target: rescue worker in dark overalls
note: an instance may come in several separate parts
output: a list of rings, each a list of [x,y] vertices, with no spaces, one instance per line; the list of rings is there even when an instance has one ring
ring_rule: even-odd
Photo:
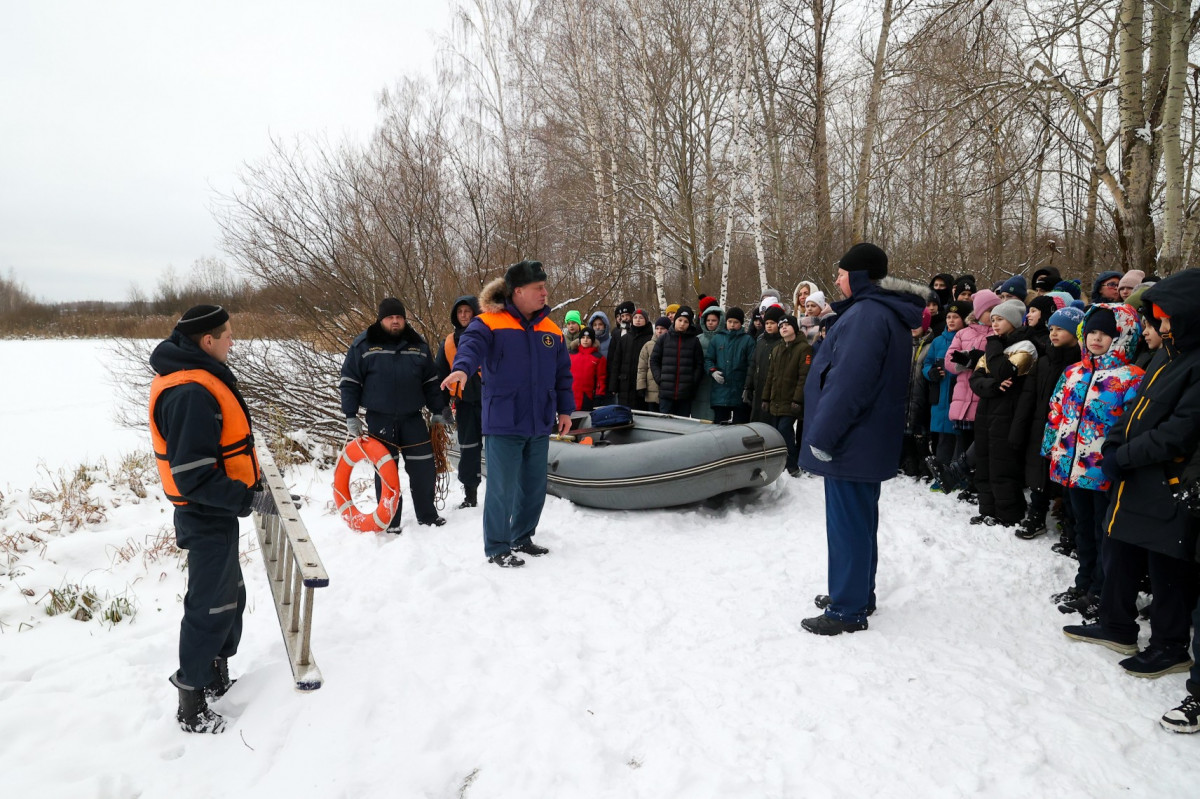
[[[439,515],[435,503],[436,474],[430,435],[421,412],[423,407],[428,407],[436,424],[443,424],[442,412],[445,406],[429,347],[421,336],[407,324],[405,307],[399,299],[387,298],[380,303],[376,322],[356,337],[350,346],[341,369],[340,391],[342,412],[345,416],[348,435],[354,438],[366,433],[380,440],[393,455],[402,454],[418,522],[422,525],[443,526],[447,521]],[[386,532],[400,534],[402,505],[398,505]],[[357,416],[359,407],[366,408],[366,429]],[[377,498],[382,492],[378,476],[376,480]]]
[[[239,562],[239,519],[253,512],[277,514],[268,492],[262,491],[249,413],[226,361],[233,342],[228,313],[218,305],[198,305],[185,312],[169,338],[157,345],[149,360],[156,374],[151,386],[149,411],[152,440],[164,493],[175,506],[174,521],[178,546],[187,551],[188,582],[179,642],[179,669],[169,678],[179,691],[178,722],[184,731],[218,733],[224,730],[225,719],[208,708],[207,700],[222,697],[231,686],[227,660],[238,651],[246,594]]]
[[[453,402],[459,452],[458,479],[463,486],[464,499],[458,508],[478,507],[477,490],[481,480],[482,429],[482,385],[480,372],[476,371],[464,385],[454,385],[442,396]],[[449,374],[457,351],[459,338],[466,327],[480,311],[478,299],[470,294],[456,298],[450,314],[453,330],[442,343],[435,359],[439,380],[444,380]],[[448,410],[443,413],[443,418],[449,421]]]

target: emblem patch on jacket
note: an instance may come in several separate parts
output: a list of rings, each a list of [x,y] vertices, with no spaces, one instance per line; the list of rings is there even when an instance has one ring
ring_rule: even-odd
[[[555,342],[554,336],[548,334],[544,334],[542,340],[543,345],[548,348],[552,348],[554,346]]]

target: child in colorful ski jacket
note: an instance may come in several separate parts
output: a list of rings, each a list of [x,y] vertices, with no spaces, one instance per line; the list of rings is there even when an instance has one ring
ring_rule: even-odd
[[[1145,373],[1132,363],[1140,333],[1140,326],[1134,309],[1122,303],[1095,304],[1085,313],[1081,326],[1082,359],[1065,370],[1051,398],[1047,426],[1042,443],[1042,454],[1050,458],[1050,478],[1065,487],[1075,518],[1079,564],[1075,585],[1080,596],[1076,608],[1088,616],[1094,615],[1104,581],[1101,553],[1104,517],[1107,511],[1110,480],[1104,475],[1102,448],[1111,429],[1122,418],[1134,399]],[[1106,336],[1109,342],[1106,349],[1099,348]]]

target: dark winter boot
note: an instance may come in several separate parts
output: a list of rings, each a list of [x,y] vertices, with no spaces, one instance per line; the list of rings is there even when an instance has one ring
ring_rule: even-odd
[[[226,725],[225,719],[211,710],[207,704],[204,691],[182,686],[174,675],[169,680],[179,691],[179,704],[176,717],[181,729],[190,733],[222,733]]]
[[[461,509],[477,507],[477,486],[464,486],[464,498],[458,507]]]
[[[947,464],[939,463],[934,455],[925,459],[926,465],[945,493],[949,493],[961,488],[970,489],[967,485],[968,469],[965,454]]]
[[[208,701],[218,699],[225,695],[236,681],[230,678],[227,658],[218,658],[213,660],[214,680],[203,690]]]
[[[1030,540],[1046,533],[1045,514],[1031,507],[1019,524],[1018,528],[1015,533],[1016,537],[1027,540]]]

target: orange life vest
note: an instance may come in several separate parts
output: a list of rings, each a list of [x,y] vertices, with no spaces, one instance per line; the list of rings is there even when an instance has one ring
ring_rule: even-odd
[[[261,477],[261,471],[254,449],[254,442],[249,419],[232,390],[212,373],[199,369],[177,371],[165,376],[156,375],[152,382],[149,406],[152,441],[162,485],[166,497],[175,505],[186,505],[190,502],[180,494],[168,459],[167,444],[155,421],[155,406],[163,391],[187,383],[196,383],[208,390],[218,402],[221,416],[220,457],[214,468],[222,468],[227,476],[250,487],[256,485]]]
[[[447,335],[444,344],[444,350],[447,362],[452,369],[457,350],[457,347],[454,338],[454,332]],[[455,383],[448,390],[453,399],[461,399],[466,383],[460,384]],[[477,375],[480,371],[481,370],[477,370]]]

